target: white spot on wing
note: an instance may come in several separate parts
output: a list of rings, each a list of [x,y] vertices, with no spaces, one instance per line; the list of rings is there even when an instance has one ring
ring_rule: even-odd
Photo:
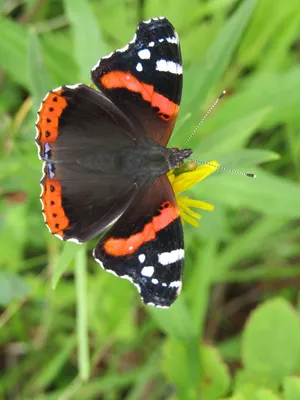
[[[141,273],[143,276],[150,277],[153,275],[154,271],[154,267],[152,266],[146,266],[142,269]]]
[[[158,71],[165,72],[169,72],[174,74],[181,75],[183,70],[181,65],[172,61],[168,61],[163,59],[161,59],[156,62],[156,70]]]
[[[151,55],[151,53],[149,49],[143,49],[138,52],[138,56],[142,59],[150,59]]]
[[[170,283],[169,288],[177,288],[177,292],[176,290],[177,296],[180,294],[182,287],[182,282],[180,281],[173,281],[175,282],[171,282],[171,285]]]
[[[171,288],[180,288],[180,290],[182,285],[181,281],[174,281],[168,286]]]
[[[178,44],[178,38],[174,37],[167,37],[166,40],[167,42],[175,44]]]
[[[139,72],[143,71],[143,67],[141,63],[138,63],[136,66],[136,70]],[[129,79],[129,76],[128,77]]]
[[[140,262],[140,263],[144,263],[144,262],[146,258],[145,254],[140,254],[138,257],[138,258]]]
[[[150,47],[154,47],[155,46],[155,42],[154,41],[150,41],[152,42],[149,42],[148,46]]]
[[[158,255],[158,259],[159,263],[165,266],[176,262],[183,259],[184,257],[184,250],[182,249],[175,249],[177,250],[173,250],[170,252],[166,252],[159,254]]]
[[[156,285],[157,284],[160,282],[155,278],[154,277],[151,281],[152,283]]]

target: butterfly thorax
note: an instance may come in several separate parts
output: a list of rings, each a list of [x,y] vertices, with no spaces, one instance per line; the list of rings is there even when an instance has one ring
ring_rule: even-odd
[[[123,174],[144,175],[150,178],[157,177],[164,174],[170,170],[179,166],[183,160],[191,155],[192,151],[189,149],[180,150],[176,148],[169,149],[161,146],[136,146],[125,151],[120,155],[118,160],[119,164],[119,169]]]

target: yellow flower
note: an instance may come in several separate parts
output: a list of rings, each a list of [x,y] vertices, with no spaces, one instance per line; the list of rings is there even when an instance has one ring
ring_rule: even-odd
[[[201,215],[191,209],[192,208],[207,210],[212,211],[215,207],[208,203],[198,200],[193,200],[186,196],[177,196],[181,193],[187,190],[204,179],[216,170],[219,165],[218,161],[210,161],[209,163],[196,167],[195,168],[196,163],[184,164],[183,167],[169,171],[167,175],[171,183],[176,196],[177,201],[180,211],[181,218],[185,221],[196,227],[200,224],[196,221],[201,219]]]

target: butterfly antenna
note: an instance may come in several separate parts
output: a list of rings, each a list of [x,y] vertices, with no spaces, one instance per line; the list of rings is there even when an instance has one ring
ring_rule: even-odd
[[[185,147],[191,139],[210,113],[226,93],[225,89],[219,96],[208,110],[206,113],[197,125],[184,144]]]
[[[204,161],[201,161],[193,159],[192,161],[196,162],[198,164],[202,164],[211,166],[220,170],[222,170],[224,171],[238,174],[252,178],[256,178],[256,175],[251,173],[247,173],[224,167],[220,166],[217,166]]]

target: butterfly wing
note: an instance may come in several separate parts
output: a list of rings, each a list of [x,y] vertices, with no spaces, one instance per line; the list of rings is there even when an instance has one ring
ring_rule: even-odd
[[[181,289],[184,252],[183,248],[183,235],[181,222],[174,193],[167,176],[163,175],[152,184],[143,188],[138,194],[126,211],[112,228],[99,242],[94,252],[95,259],[106,270],[122,278],[130,280],[138,289],[144,303],[160,307],[169,307],[177,297]]]
[[[181,55],[178,36],[174,28],[166,18],[161,17],[142,22],[138,25],[134,39],[122,49],[116,51],[107,56],[103,57],[91,72],[94,84],[109,98],[132,120],[136,121],[137,126],[141,126],[156,143],[166,146],[174,127],[180,104],[182,88],[182,70]]]
[[[129,148],[136,145],[132,134],[134,127],[124,114],[108,99],[100,93],[84,85],[79,84],[71,87],[65,86],[49,92],[43,101],[38,114],[36,142],[38,146],[40,158],[45,161],[43,169],[44,173],[41,183],[42,189],[41,199],[45,221],[50,231],[61,239],[78,241],[83,242],[95,236],[104,230],[124,212],[137,192],[139,185],[131,175],[122,176],[117,165],[118,157],[123,148]]]

